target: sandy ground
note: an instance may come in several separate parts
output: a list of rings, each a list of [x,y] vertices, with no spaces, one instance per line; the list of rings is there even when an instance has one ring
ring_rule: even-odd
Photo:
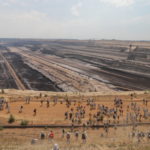
[[[91,128],[85,129],[82,128],[78,129],[74,129],[71,133],[71,140],[70,144],[67,144],[66,137],[62,138],[62,129],[53,129],[46,128],[42,129],[6,129],[0,128],[0,149],[9,150],[7,149],[16,150],[39,150],[43,149],[44,150],[49,150],[53,148],[54,143],[58,143],[61,149],[62,150],[124,150],[150,150],[149,140],[145,136],[139,143],[136,136],[132,138],[131,136],[132,126],[128,127],[124,127],[110,128],[109,129],[108,135],[103,128],[97,129],[89,129]],[[59,100],[63,100],[67,96],[71,100],[85,100],[91,97],[95,100],[97,104],[103,104],[109,107],[113,107],[113,101],[116,96],[119,96],[124,102],[123,106],[125,111],[127,105],[132,101],[137,102],[138,105],[143,108],[144,107],[141,100],[144,98],[150,100],[150,95],[148,91],[139,92],[135,91],[130,92],[102,93],[66,93],[44,92],[29,91],[9,90],[4,90],[6,94],[0,94],[0,97],[4,97],[7,101],[11,102],[10,104],[11,110],[11,114],[15,115],[16,121],[11,125],[20,125],[21,120],[28,120],[30,124],[70,124],[70,121],[66,121],[64,118],[64,112],[68,110],[64,104],[60,104],[60,102],[54,107],[52,103],[48,109],[45,102],[41,108],[40,103],[41,98],[37,99],[40,93],[43,95],[42,99],[45,100],[48,98],[53,99],[56,95]],[[40,139],[35,145],[31,145],[31,139],[39,139],[40,132],[43,131],[47,135],[52,130],[53,130],[55,136],[53,141],[50,141],[46,136],[46,139],[42,141]],[[0,111],[0,121],[1,125],[8,124],[7,119],[8,121],[9,115],[5,109],[4,111]],[[136,132],[141,131],[146,133],[150,131],[150,126],[139,126],[136,128]],[[86,144],[83,144],[81,138],[81,133],[86,130],[88,138]],[[25,104],[24,97],[31,96],[31,100],[30,104]],[[80,134],[79,139],[76,141],[74,134],[75,130],[78,130]],[[85,120],[88,119],[89,112],[94,113],[95,110],[90,111],[88,107],[86,109],[87,113],[86,114]],[[21,114],[17,112],[19,111],[20,105],[24,105],[24,109]],[[37,107],[37,115],[33,117],[33,109]],[[132,93],[136,93],[136,95],[132,100],[130,94]],[[70,129],[65,129],[66,132],[71,130]],[[150,108],[150,103],[148,103],[148,108]],[[150,120],[141,120],[144,122]],[[47,98],[44,97],[45,93],[47,96]],[[82,105],[86,105],[86,103],[82,103]],[[72,107],[75,107],[73,102]],[[124,120],[125,115],[122,119]]]
[[[82,150],[86,150],[84,149],[93,150],[149,150],[150,148],[149,140],[145,137],[139,143],[136,137],[131,138],[130,133],[133,129],[130,127],[124,127],[122,128],[117,128],[117,130],[113,129],[110,129],[108,134],[104,133],[103,129],[99,129],[91,130],[92,129],[86,130],[88,136],[86,144],[83,144],[81,137],[82,129],[79,129],[79,131],[80,135],[78,140],[76,140],[73,132],[71,132],[71,139],[70,144],[67,143],[66,138],[66,137],[62,138],[62,133],[61,129],[17,129],[1,130],[0,132],[0,136],[3,138],[0,138],[0,143],[4,143],[0,145],[0,149],[15,149],[24,150],[28,149],[39,150],[41,149],[46,150],[52,149],[54,143],[60,144],[59,145],[59,147],[64,150],[75,150],[73,149]],[[46,137],[46,139],[42,141],[38,140],[36,144],[35,145],[31,145],[31,140],[34,139],[39,139],[39,135],[42,130],[46,135],[52,130],[53,130],[54,134],[54,139],[55,140],[51,141]],[[147,127],[137,127],[137,130],[147,132],[150,128],[150,127],[145,126]],[[69,131],[71,130],[66,130]]]
[[[67,110],[69,112],[71,108],[75,109],[79,104],[78,101],[75,105],[74,101],[69,109],[68,107],[67,109],[65,101],[62,105],[59,101],[56,105],[52,102],[54,98],[54,96],[57,96],[60,101],[64,101],[64,100],[66,96],[66,94],[70,101],[71,100],[81,101],[85,101],[90,98],[93,98],[96,102],[96,104],[104,105],[110,107],[108,108],[113,108],[114,106],[114,100],[116,96],[117,96],[123,100],[124,115],[120,119],[120,123],[124,123],[125,122],[127,105],[129,105],[132,101],[137,103],[141,108],[141,110],[146,107],[142,103],[143,98],[150,100],[150,94],[144,94],[144,92],[134,92],[138,94],[131,100],[131,95],[130,97],[131,92],[121,92],[115,94],[115,93],[108,95],[107,94],[103,95],[103,93],[77,93],[79,94],[71,93],[60,93],[42,92],[29,91],[5,90],[6,94],[2,95],[10,102],[10,113],[7,112],[7,108],[0,112],[0,120],[1,124],[8,124],[8,119],[11,113],[14,116],[16,120],[13,124],[18,125],[19,125],[22,120],[26,120],[29,121],[29,124],[37,124],[41,125],[52,124],[62,125],[66,124],[70,125],[72,121],[66,120],[64,115]],[[92,110],[88,107],[86,102],[82,102],[81,105],[86,107],[86,113],[82,123],[86,122],[89,118],[89,113],[94,114],[99,110]],[[47,100],[51,100],[50,105],[47,109],[46,102],[43,102],[43,106],[42,107],[40,102],[41,100],[45,101]],[[31,100],[30,104],[26,104],[25,101],[25,97],[30,95],[31,96]],[[37,114],[38,115],[34,116],[33,109],[37,108]],[[20,107],[23,106],[23,110],[22,113],[19,113]],[[37,98],[41,92],[43,96],[42,98]],[[149,120],[142,119],[143,122],[148,122]],[[109,118],[105,117],[104,119],[105,121]],[[148,108],[150,107],[150,103],[148,103]],[[48,97],[44,97],[45,93]]]

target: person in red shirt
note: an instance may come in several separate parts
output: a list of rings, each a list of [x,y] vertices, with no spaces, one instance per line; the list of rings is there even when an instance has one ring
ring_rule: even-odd
[[[49,138],[51,140],[55,139],[54,138],[54,134],[53,131],[50,131]]]

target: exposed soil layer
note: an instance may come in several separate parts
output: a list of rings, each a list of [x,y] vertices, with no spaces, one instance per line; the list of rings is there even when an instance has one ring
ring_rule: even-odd
[[[41,90],[48,91],[61,91],[56,85],[40,73],[38,71],[34,70],[28,66],[28,65],[23,62],[21,57],[17,54],[9,52],[7,53],[4,54],[4,55],[10,63],[20,79],[24,84],[27,89]]]
[[[101,68],[105,71],[106,71],[108,72],[104,72],[99,70],[93,70],[93,72],[97,73],[99,75],[104,79],[107,80],[113,84],[113,85],[118,86],[118,90],[119,88],[120,87],[120,90],[126,90],[130,89],[135,90],[143,90],[150,89],[150,78],[141,76],[139,75],[134,74],[121,71],[113,69],[107,68]],[[121,87],[123,87],[125,88],[121,88]],[[119,75],[119,79],[118,77]]]
[[[0,55],[0,88],[9,89],[13,88],[14,89],[18,89],[16,84],[14,80],[8,70],[8,69],[5,64]]]
[[[67,58],[76,59],[92,65],[97,67],[97,69],[95,69],[89,70],[89,72],[95,75],[97,75],[104,79],[105,80],[110,82],[111,84],[116,86],[116,89],[121,90],[143,90],[150,89],[150,77],[139,74],[134,73],[125,71],[126,70],[121,70],[111,67],[114,65],[118,63],[118,68],[124,68],[125,64],[121,64],[121,62],[119,67],[119,62],[111,60],[112,61],[100,59],[101,58],[97,59],[87,56],[77,55],[70,54],[65,56]],[[143,67],[137,66],[139,65],[132,66],[132,64],[127,66],[129,67],[127,68],[131,68],[131,71],[133,68],[137,68],[139,67],[139,70],[143,71],[143,73],[145,73],[149,71],[147,67],[147,70],[143,65]],[[103,65],[106,64],[108,65]]]

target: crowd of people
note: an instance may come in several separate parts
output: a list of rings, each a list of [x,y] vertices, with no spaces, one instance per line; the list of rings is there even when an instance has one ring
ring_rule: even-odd
[[[84,131],[80,132],[79,130],[71,131],[65,131],[65,129],[62,129],[62,133],[61,137],[63,141],[64,138],[66,140],[66,144],[71,144],[71,140],[74,136],[75,141],[78,142],[80,137],[81,141],[82,139],[82,144],[86,144],[87,140],[87,135],[86,131]],[[55,143],[55,135],[54,131],[51,130],[47,135],[43,130],[40,134],[39,137],[39,139],[32,139],[31,142],[32,145],[37,143],[38,140],[45,140],[47,139],[54,145],[53,150],[59,150],[59,145]]]
[[[57,104],[64,105],[65,107],[64,114],[62,120],[72,126],[71,131],[67,131],[63,129],[62,130],[62,139],[65,139],[67,144],[70,144],[72,138],[74,137],[77,142],[80,138],[81,139],[83,144],[87,142],[87,135],[86,128],[91,127],[99,125],[103,125],[103,127],[104,133],[108,134],[110,126],[111,124],[116,129],[118,124],[122,124],[120,123],[126,124],[131,123],[133,124],[133,128],[131,136],[133,137],[135,136],[137,137],[139,142],[144,138],[142,137],[148,137],[146,138],[150,139],[150,132],[145,133],[141,131],[137,131],[136,128],[136,123],[147,121],[149,118],[150,120],[150,114],[148,105],[149,103],[148,99],[134,100],[135,95],[131,95],[131,99],[127,101],[122,99],[118,97],[115,97],[114,100],[109,103],[102,102],[94,99],[95,98],[89,98],[82,100],[73,100],[68,98],[68,97],[64,99],[60,99],[57,97],[52,98],[40,95],[39,97],[34,97],[34,101],[30,96],[24,98],[23,100],[26,104],[26,108],[31,102],[35,101],[39,103],[39,107],[37,107],[33,108],[33,115],[34,117],[38,116],[38,110],[42,107],[44,107],[44,109],[49,109],[53,107],[57,106]],[[55,135],[54,131],[49,131],[51,132],[47,135],[43,132],[40,133],[40,140],[48,139],[54,143]],[[11,103],[7,101],[6,101],[3,109],[7,109],[7,113],[11,113]],[[23,112],[24,114],[24,104],[23,104],[18,107],[18,113],[22,114]],[[74,126],[75,126],[78,125],[83,126],[84,131],[80,132],[79,130],[75,130]],[[54,144],[55,149],[53,150],[59,150],[59,148],[58,144]],[[35,139],[30,142],[34,145]]]
[[[113,124],[126,123],[141,122],[142,120],[146,120],[150,117],[150,113],[148,107],[148,100],[143,98],[140,102],[140,103],[133,100],[133,95],[131,95],[131,100],[130,102],[126,102],[120,98],[118,97],[115,98],[113,104],[109,105],[105,103],[104,104],[98,101],[94,100],[94,98],[87,98],[89,99],[83,101],[81,100],[70,100],[67,98],[59,100],[58,96],[53,98],[53,99],[48,98],[50,97],[42,97],[42,95],[40,95],[40,99],[38,96],[37,99],[40,100],[36,102],[40,102],[40,107],[42,107],[46,104],[46,108],[49,108],[51,104],[54,108],[58,103],[67,105],[64,114],[64,120],[66,120],[70,121],[70,124],[75,125],[79,125],[83,124],[85,126],[90,126],[102,124]],[[7,100],[5,103],[5,108],[9,114],[10,112],[11,114],[11,105]],[[26,97],[25,98],[25,104],[29,105],[32,100],[30,96]],[[33,116],[37,116],[39,108],[33,108]],[[23,113],[24,107],[22,104],[18,109],[18,113]]]
[[[117,97],[114,100],[114,104],[110,106],[104,105],[105,104],[100,104],[92,99],[88,99],[86,102],[86,104],[81,102],[82,101],[76,101],[72,102],[73,104],[71,105],[71,102],[66,102],[66,105],[68,109],[64,114],[65,120],[70,120],[72,124],[81,124],[81,123],[85,125],[99,125],[100,123],[105,124],[119,124],[122,120],[122,123],[127,123],[140,122],[149,118],[150,117],[150,113],[148,107],[148,100],[143,100],[143,105],[139,104],[138,102],[134,102],[134,101],[129,102],[127,106],[125,105],[124,104],[123,100]]]
[[[62,133],[61,137],[62,139],[66,139],[67,144],[70,144],[71,139],[74,135],[74,137],[76,140],[76,141],[80,140],[78,139],[81,138],[83,144],[85,144],[87,140],[87,135],[86,131],[84,131],[80,132],[79,130],[71,131],[66,131],[63,129],[62,128]],[[51,130],[49,134],[47,135],[46,135],[43,130],[40,134],[40,139],[43,140],[47,138],[48,139],[52,142],[54,141],[55,135],[53,131]]]

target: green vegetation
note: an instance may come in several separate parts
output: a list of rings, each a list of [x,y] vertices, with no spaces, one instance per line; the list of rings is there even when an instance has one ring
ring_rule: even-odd
[[[11,114],[8,120],[8,124],[9,122],[10,124],[14,122],[15,122],[15,117]]]
[[[29,122],[30,121],[24,120],[22,120],[20,124],[22,126],[27,126]]]
[[[3,126],[0,126],[0,131],[4,129]]]

